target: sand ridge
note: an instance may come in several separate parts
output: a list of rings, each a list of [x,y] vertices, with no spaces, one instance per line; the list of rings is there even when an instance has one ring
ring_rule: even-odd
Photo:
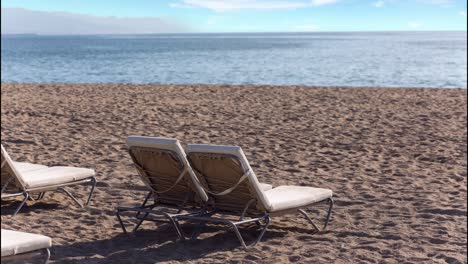
[[[2,142],[14,160],[50,165],[66,165],[96,168],[99,183],[92,204],[86,209],[77,208],[61,194],[47,194],[44,201],[28,204],[15,219],[10,216],[18,201],[2,203],[2,228],[40,233],[53,238],[52,263],[154,263],[158,262],[235,263],[313,262],[318,263],[466,263],[467,222],[467,129],[467,91],[460,89],[403,89],[365,88],[196,85],[57,84],[7,84],[1,83],[1,130]],[[115,216],[115,206],[134,205],[142,201],[145,191],[128,156],[125,140],[128,135],[161,136],[178,138],[183,145],[191,143],[231,144],[241,146],[260,180],[275,185],[303,185],[333,189],[336,204],[329,227],[325,233],[313,234],[305,219],[292,215],[276,218],[260,244],[246,252],[241,249],[234,234],[210,228],[195,242],[175,243],[171,227],[146,223],[136,237],[123,236]],[[85,188],[80,188],[77,193],[86,195]]]

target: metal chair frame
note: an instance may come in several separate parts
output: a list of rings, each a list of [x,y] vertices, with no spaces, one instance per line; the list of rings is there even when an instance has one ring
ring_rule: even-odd
[[[259,217],[253,217],[246,220],[246,215],[249,208],[253,203],[254,205],[255,200],[250,200],[245,206],[241,215],[237,221],[221,217],[210,217],[219,211],[214,210],[206,214],[211,215],[208,217],[204,216],[190,215],[180,215],[175,217],[177,221],[183,220],[199,222],[207,222],[225,224],[234,231],[240,243],[244,249],[254,246],[259,242],[260,242],[269,226],[271,221],[271,217],[269,213],[265,213],[265,214]],[[264,227],[260,231],[260,233],[254,241],[254,242],[247,245],[239,230],[239,226],[252,223],[256,223],[257,225],[261,225],[261,221],[265,221]],[[318,227],[309,216],[303,209],[297,209],[299,213],[305,216],[307,220],[311,223],[315,230],[318,232],[325,230],[329,222],[334,202],[332,198],[328,198],[330,199],[324,200],[330,204],[328,209],[326,218],[323,227],[321,228]],[[192,239],[196,238],[196,234],[192,233],[190,238]],[[179,225],[178,221],[176,225]]]
[[[177,233],[178,239],[183,240],[185,239],[183,232],[177,222],[176,218],[183,215],[202,215],[206,213],[203,205],[200,210],[193,212],[187,212],[183,213],[184,210],[189,209],[186,205],[189,199],[194,193],[188,193],[185,198],[181,205],[177,207],[166,205],[157,201],[157,199],[150,205],[147,204],[150,198],[154,196],[154,192],[150,191],[141,205],[136,207],[118,207],[116,215],[123,231],[126,235],[129,233],[122,219],[122,213],[129,212],[135,212],[135,218],[139,220],[137,224],[134,227],[131,233],[135,233],[137,231],[144,221],[158,222],[163,223],[170,223]],[[165,212],[168,210],[175,210],[175,212]],[[154,208],[160,207],[161,208],[158,210]],[[157,219],[153,218],[155,215]]]
[[[1,199],[4,200],[10,198],[14,198],[20,196],[24,196],[24,198],[19,205],[12,216],[15,217],[25,204],[27,200],[33,200],[37,201],[43,199],[46,192],[51,191],[57,191],[61,192],[65,194],[73,200],[78,206],[82,208],[89,205],[93,195],[97,181],[94,176],[86,179],[63,184],[46,186],[42,187],[28,189],[23,187],[24,188],[22,192],[12,193],[6,193],[8,186],[14,178],[12,175],[4,185],[1,190]],[[65,189],[65,187],[82,184],[85,184],[88,183],[91,185],[91,189],[85,204],[84,205],[80,202],[76,198],[69,190]],[[37,193],[38,197],[35,199],[31,195]]]

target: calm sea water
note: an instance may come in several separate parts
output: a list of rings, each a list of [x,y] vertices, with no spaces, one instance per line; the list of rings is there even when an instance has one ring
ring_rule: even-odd
[[[389,33],[275,33],[253,34],[200,34],[111,36],[107,35],[85,36],[1,36],[1,82],[136,83],[191,84],[195,83],[212,84],[250,84],[382,86],[427,87],[467,87],[467,32],[393,32]]]

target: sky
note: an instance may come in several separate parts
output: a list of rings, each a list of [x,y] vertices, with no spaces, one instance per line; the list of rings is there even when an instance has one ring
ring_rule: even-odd
[[[467,31],[467,7],[466,0],[129,0],[123,1],[111,0],[2,0],[2,33],[73,34],[100,33],[149,33],[172,32],[254,32],[355,31],[462,30]]]

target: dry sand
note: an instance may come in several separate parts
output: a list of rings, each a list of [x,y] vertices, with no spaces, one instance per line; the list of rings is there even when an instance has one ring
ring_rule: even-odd
[[[52,165],[68,165],[96,168],[99,182],[92,206],[81,210],[61,194],[47,194],[45,200],[35,203],[29,202],[15,219],[10,216],[18,201],[2,203],[2,228],[40,233],[53,238],[52,263],[153,263],[157,262],[252,263],[294,262],[333,263],[467,263],[467,162],[467,107],[467,91],[458,89],[407,89],[274,87],[185,85],[181,86],[140,85],[52,85],[1,84],[1,141],[15,160]],[[275,185],[305,185],[333,189],[336,206],[327,232],[313,234],[303,218],[292,215],[275,218],[262,243],[247,251],[241,249],[234,234],[210,228],[195,242],[175,243],[172,228],[147,223],[135,237],[123,235],[115,218],[115,208],[120,205],[135,205],[143,199],[145,191],[126,152],[125,138],[131,134],[178,138],[183,144],[194,143],[233,144],[242,146],[260,179]],[[82,196],[86,189],[78,189]]]

